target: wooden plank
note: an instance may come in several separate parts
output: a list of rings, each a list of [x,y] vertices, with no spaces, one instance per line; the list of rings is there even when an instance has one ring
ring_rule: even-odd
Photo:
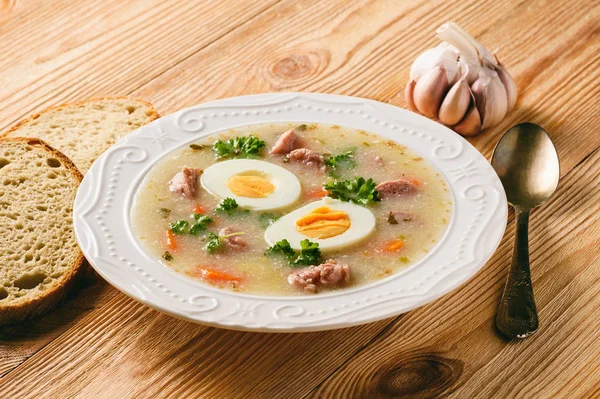
[[[222,87],[206,80],[204,70],[224,76],[221,70],[217,72],[211,68],[214,61],[223,58],[221,48],[231,52],[245,54],[252,59],[259,60],[272,51],[275,43],[285,43],[292,48],[312,40],[326,52],[334,54],[342,63],[352,62],[362,66],[361,59],[367,57],[384,43],[399,34],[406,23],[417,21],[434,25],[438,23],[425,17],[434,9],[436,18],[457,17],[472,6],[454,8],[446,5],[424,2],[417,7],[389,2],[384,3],[368,1],[359,2],[349,5],[341,1],[336,3],[316,2],[304,2],[301,12],[297,2],[288,1],[261,16],[257,21],[232,33],[232,37],[219,41],[205,50],[200,57],[195,57],[193,62],[184,61],[185,67],[179,68],[175,75],[167,74],[156,79],[154,83],[162,82],[170,91],[165,92],[170,96],[177,90],[177,97],[172,97],[171,105],[164,98],[162,104],[167,112],[204,99],[209,99],[216,86],[222,96],[239,94],[240,85],[232,85],[228,92],[224,92]],[[287,51],[285,56],[273,66],[273,74],[281,83],[281,88],[285,89],[287,80],[297,78],[296,65],[305,58],[294,56],[295,51]],[[345,359],[341,359],[316,367],[298,382],[303,384],[311,379],[326,375]],[[358,329],[356,345],[343,354],[347,357],[384,327],[382,323],[377,329],[368,328]],[[491,1],[483,14],[492,22],[506,11],[505,6],[498,7]],[[334,71],[335,66],[326,70],[319,70],[311,84],[316,85]],[[247,75],[246,64],[235,63],[229,69],[237,72],[247,80],[253,80]],[[123,299],[118,296],[101,312],[112,312],[121,307],[114,305]],[[168,84],[169,80],[176,78],[183,72],[186,76],[178,79],[176,84]],[[348,40],[346,45],[340,49],[338,43],[341,38]],[[358,21],[369,21],[360,29],[355,29]],[[74,330],[81,328],[92,319],[78,323]],[[328,28],[323,28],[322,16],[327,18]],[[308,22],[301,24],[289,24],[298,19]],[[261,359],[262,354],[258,351],[252,356],[257,359]],[[412,44],[416,49],[419,38],[413,38]],[[313,385],[303,385],[306,394]],[[201,81],[205,83],[203,87],[192,87]],[[272,389],[267,385],[260,388],[266,392]],[[269,40],[275,34],[281,41]],[[149,94],[155,91],[151,88],[145,88]],[[485,29],[482,23],[477,29]],[[306,32],[314,32],[309,38]],[[258,46],[251,45],[258,40]],[[145,93],[134,92],[136,96]],[[396,40],[397,47],[402,41]],[[326,372],[321,371],[323,367],[327,368]],[[265,58],[268,63],[273,59]],[[378,38],[382,33],[386,37]]]
[[[154,0],[119,1],[91,0],[85,1],[54,0],[45,2],[19,1],[0,19],[0,46],[2,53],[0,60],[0,131],[28,114],[54,104],[97,96],[126,94],[184,60],[197,51],[273,5],[277,0],[242,2],[230,0],[215,2],[208,0],[190,2]]]
[[[499,137],[512,125],[527,120],[539,123],[551,133],[559,148],[563,173],[569,170],[588,154],[600,145],[600,136],[592,126],[600,125],[600,115],[592,98],[600,97],[600,69],[594,67],[600,62],[600,2],[586,7],[572,7],[571,2],[538,0],[533,2],[478,2],[440,3],[358,2],[341,8],[333,1],[310,8],[307,4],[297,17],[306,22],[298,28],[291,27],[286,16],[295,3],[278,7],[278,12],[265,13],[256,24],[234,32],[223,40],[196,54],[133,93],[150,99],[161,109],[170,112],[206,100],[250,93],[277,91],[313,91],[344,94],[370,98],[406,107],[403,91],[411,64],[418,54],[437,43],[433,37],[435,29],[448,19],[456,21],[491,49],[500,46],[499,54],[516,81],[520,94],[517,108],[499,125],[470,140],[485,156],[489,156]],[[238,72],[238,58],[220,56],[221,47],[232,54],[245,54],[243,73]],[[185,96],[186,92],[199,93],[198,97]],[[224,76],[223,71],[233,71]]]
[[[532,215],[530,241],[533,276],[541,328],[535,336],[520,342],[508,343],[494,330],[494,319],[511,257],[514,223],[510,224],[500,248],[489,263],[472,281],[442,299],[404,315],[396,320],[392,327],[319,386],[309,397],[433,397],[449,395],[459,398],[491,397],[582,398],[595,387],[600,376],[600,255],[596,250],[600,244],[600,216],[597,211],[600,200],[600,149],[565,177],[555,196]]]
[[[553,93],[556,100],[535,110],[541,121],[556,120],[559,136],[572,136],[576,128],[593,126],[594,117],[588,97],[595,93],[593,83],[598,76],[588,65],[595,60],[588,49],[597,49],[593,40],[579,50],[581,57],[559,55],[570,64],[554,73],[533,65],[533,60],[555,56],[556,43],[571,41],[576,32],[571,26],[576,16],[586,24],[586,14],[568,7],[566,2],[547,4],[540,1],[522,5],[512,12],[521,2],[488,2],[482,3],[443,4],[436,2],[424,2],[414,5],[391,2],[296,2],[286,1],[182,62],[133,94],[149,97],[166,113],[208,99],[255,92],[279,90],[327,91],[365,96],[402,105],[402,99],[394,96],[403,89],[411,60],[424,48],[434,43],[430,32],[447,19],[454,19],[489,45],[509,36],[507,12],[531,30],[548,38],[544,47],[524,42],[514,49],[516,55],[528,50],[528,55],[513,62],[504,59],[511,70],[536,71],[537,79],[548,80],[530,85],[524,75],[516,74],[517,82],[528,94],[521,99],[519,110],[533,109],[537,101]],[[42,393],[93,395],[150,396],[158,392],[173,396],[243,396],[284,397],[303,396],[385,328],[385,322],[338,332],[306,334],[288,336],[227,332],[192,325],[160,315],[119,295],[101,311],[93,312],[62,336],[2,380],[1,397],[18,390],[22,397]],[[506,259],[495,258],[472,282],[462,288],[460,300],[453,294],[425,308],[408,314],[400,336],[395,324],[393,333],[409,345],[426,327],[456,324],[460,311],[434,312],[452,301],[458,301],[475,314],[496,300],[503,282]],[[487,353],[505,346],[494,334],[488,319],[479,322],[479,330],[466,331],[480,343],[466,358],[477,367],[477,350]],[[557,3],[560,10],[549,14],[550,21],[560,26],[559,13],[574,13],[574,18],[566,17],[564,37],[542,26],[547,6],[553,11]],[[575,147],[568,154],[560,147],[564,172],[581,160],[590,150],[584,146]],[[593,91],[563,99],[557,82],[568,82],[571,76],[578,76],[577,87]],[[561,104],[578,107],[568,117],[580,117],[577,125],[553,119]],[[488,154],[485,139],[492,143],[505,128],[500,127],[473,141]],[[579,137],[591,148],[597,137],[585,129]],[[54,379],[37,384],[39,375],[52,375]],[[383,364],[391,364],[395,358],[381,354]],[[510,248],[506,239],[500,249],[505,255]],[[437,364],[440,357],[435,355],[425,363]],[[439,366],[433,375],[443,375],[445,367]],[[572,145],[564,138],[561,146]],[[579,77],[580,70],[589,74]]]
[[[0,129],[12,124],[23,115],[52,104],[94,96],[113,94],[125,94],[164,71],[274,4],[276,0],[240,3],[235,1],[223,1],[215,8],[212,2],[143,1],[119,2],[96,1],[78,2],[56,0],[43,2],[21,1],[0,3],[0,72]],[[57,311],[31,322],[17,326],[3,327],[0,331],[0,378],[73,325],[92,309],[101,307],[118,293],[97,275]]]
[[[298,375],[325,375],[333,371],[328,363],[320,361],[324,352],[331,362],[367,343],[371,336],[382,328],[386,321],[345,330],[303,334],[263,334],[228,331],[193,324],[161,314],[120,295],[107,306],[91,313],[75,327],[68,331],[23,365],[25,368],[6,375],[0,387],[0,397],[59,397],[154,397],[158,395],[178,397],[247,397],[257,389],[263,397],[278,397],[284,392],[301,392],[307,389],[302,378],[289,378],[291,371]],[[33,384],[28,382],[32,376],[47,376]]]
[[[0,377],[11,371],[54,339],[70,329],[85,317],[91,310],[100,308],[120,293],[94,273],[83,285],[78,291],[72,293],[71,297],[56,311],[47,314],[28,322],[9,326],[3,326],[0,330]]]

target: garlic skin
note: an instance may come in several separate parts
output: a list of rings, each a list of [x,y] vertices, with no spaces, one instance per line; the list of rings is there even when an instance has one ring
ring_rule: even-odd
[[[467,73],[458,81],[453,85],[446,95],[440,107],[438,117],[441,122],[447,125],[454,125],[460,122],[465,115],[471,102],[472,96],[467,80],[468,74],[468,70]]]
[[[516,104],[517,98],[517,90],[516,85],[514,81],[504,66],[500,62],[496,57],[497,66],[496,71],[506,91],[507,95],[508,111],[512,110]]]
[[[482,119],[482,129],[497,125],[504,117],[508,109],[507,95],[503,84],[495,71],[492,71],[487,74],[482,74],[480,78],[474,82],[471,88],[475,99],[475,103]]]
[[[442,42],[437,46],[424,52],[414,61],[410,71],[410,79],[405,90],[405,95],[409,108],[430,118],[438,120],[462,135],[474,135],[487,128],[497,125],[516,104],[518,94],[516,84],[506,69],[497,58],[455,23],[447,22],[437,29],[436,34]]]
[[[443,43],[438,46],[428,50],[423,53],[414,61],[410,71],[410,79],[417,81],[425,74],[439,65],[444,68],[446,72],[448,80],[452,82],[458,78],[459,74],[459,68],[457,62],[459,57],[455,48],[445,43]]]
[[[436,66],[417,81],[414,88],[413,99],[416,109],[424,115],[430,118],[437,118],[439,108],[446,92],[449,86],[448,80],[445,69],[441,66]]]
[[[459,124],[452,126],[452,129],[458,133],[464,136],[472,136],[476,135],[481,131],[482,127],[481,122],[481,118],[479,112],[477,108],[473,102],[462,121]]]
[[[405,96],[409,109],[414,112],[418,112],[418,110],[415,105],[413,100],[414,96],[414,89],[416,84],[416,80],[410,80],[407,84],[405,90]]]

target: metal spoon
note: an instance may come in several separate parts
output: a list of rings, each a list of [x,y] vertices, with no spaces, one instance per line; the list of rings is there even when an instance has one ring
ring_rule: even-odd
[[[530,210],[548,199],[556,190],[560,175],[558,154],[548,134],[538,125],[531,123],[523,123],[510,128],[497,144],[492,156],[491,164],[500,178],[505,189],[508,201],[515,208],[516,222],[515,241],[512,262],[503,295],[497,312],[496,323],[498,329],[507,337],[511,339],[528,337],[538,329],[538,319],[530,275],[528,239],[528,227]]]

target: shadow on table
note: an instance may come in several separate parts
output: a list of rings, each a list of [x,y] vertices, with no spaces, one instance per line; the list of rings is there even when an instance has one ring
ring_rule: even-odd
[[[0,326],[0,377],[8,373],[14,368],[73,326],[92,310],[101,307],[119,292],[107,283],[90,268],[76,289],[72,291],[61,305],[56,309],[39,317],[16,324]]]

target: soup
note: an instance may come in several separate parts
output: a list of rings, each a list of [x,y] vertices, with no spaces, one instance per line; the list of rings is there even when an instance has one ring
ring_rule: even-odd
[[[365,284],[384,278],[409,266],[427,254],[441,238],[451,217],[451,196],[445,181],[427,161],[406,147],[363,131],[327,124],[262,124],[239,128],[211,136],[169,154],[151,169],[136,195],[132,216],[134,233],[144,249],[166,266],[197,280],[220,288],[253,294],[284,295],[316,294]]]

